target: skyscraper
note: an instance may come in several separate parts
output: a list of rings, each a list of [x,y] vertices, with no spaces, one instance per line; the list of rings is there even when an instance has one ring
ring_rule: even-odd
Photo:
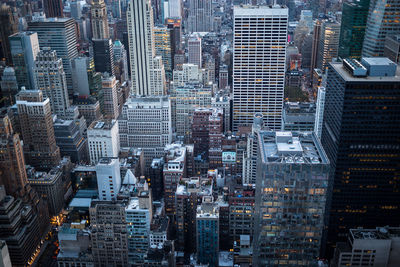
[[[396,0],[385,0],[381,1],[377,0],[370,0],[369,10],[365,35],[362,52],[362,57],[372,57],[383,56],[384,52],[384,47],[386,35],[387,36],[400,33],[400,26],[399,19],[398,15],[400,11],[400,3]]]
[[[330,63],[328,71],[326,89],[325,107],[321,140],[332,165],[330,186],[331,196],[328,236],[328,254],[332,254],[332,247],[339,241],[344,241],[350,228],[365,227],[374,227],[378,225],[389,225],[398,226],[400,222],[398,218],[392,215],[400,208],[399,190],[397,186],[399,168],[400,143],[398,138],[400,131],[400,80],[399,69],[396,64],[385,58],[363,58],[361,63],[355,60],[345,60],[340,63]]]
[[[111,76],[107,74],[105,74],[102,78],[103,101],[103,114],[105,118],[112,119],[117,119],[119,115],[118,98],[118,91],[119,83],[115,76],[113,75]]]
[[[0,83],[2,102],[0,105],[7,106],[5,107],[15,104],[15,97],[18,92],[18,87],[16,75],[13,67],[6,67],[3,72]]]
[[[155,54],[153,28],[153,12],[150,0],[130,0],[127,13],[130,63],[131,67],[132,90],[132,94],[137,95],[164,95],[165,80],[163,72],[163,68],[161,58],[155,58]]]
[[[322,130],[323,124],[323,118],[325,106],[325,96],[326,92],[324,87],[320,86],[318,89],[317,99],[316,106],[315,120],[314,127],[314,131],[319,139],[321,139]]]
[[[318,49],[321,32],[321,22],[320,20],[316,20],[314,24],[313,36],[312,43],[311,61],[310,66],[310,71],[312,75],[315,68],[317,68],[317,63],[318,55],[319,47]]]
[[[28,89],[36,89],[36,85],[34,79],[34,62],[39,51],[39,46],[38,37],[37,33],[33,32],[20,32],[9,36],[9,39],[13,64],[16,74],[18,85],[18,89],[24,86]]]
[[[283,100],[285,76],[285,62],[288,19],[288,9],[277,5],[275,6],[247,6],[234,8],[234,41],[233,64],[233,130],[237,131],[239,125],[250,125],[253,120],[254,113],[263,113],[265,125],[273,129],[280,129]],[[259,33],[256,41],[250,33]]]
[[[91,14],[92,34],[92,38],[95,39],[106,39],[110,38],[109,33],[109,29],[107,13],[106,6],[104,0],[94,0],[92,3],[91,10]]]
[[[70,18],[49,18],[47,19],[39,19],[28,23],[28,27],[29,31],[37,32],[40,47],[49,47],[57,52],[57,57],[62,59],[67,83],[68,92],[71,96],[73,93],[72,71],[71,60],[78,56],[77,45],[77,39],[74,19]]]
[[[119,140],[118,121],[113,121],[104,120],[100,121],[95,121],[89,126],[87,131],[90,161],[91,164],[96,164],[101,158],[114,157],[118,157],[120,148]]]
[[[46,17],[49,18],[63,17],[63,4],[62,0],[43,0],[44,10]]]
[[[31,165],[40,170],[43,169],[48,170],[59,164],[60,158],[60,151],[56,144],[54,132],[50,101],[49,98],[44,99],[42,92],[38,90],[23,90],[18,93],[17,98],[18,115],[20,120],[22,136],[24,143],[24,151],[26,163]]]
[[[362,46],[364,39],[365,31],[367,22],[368,12],[370,0],[355,1],[343,2],[342,13],[342,17],[340,34],[339,47],[339,52],[338,54],[340,58],[361,58]]]
[[[329,161],[319,141],[314,133],[304,132],[285,132],[261,131],[257,133],[258,145],[258,161],[255,203],[255,223],[253,265],[260,266],[286,265],[293,266],[318,266],[317,259],[320,250],[324,220],[324,213],[326,202],[329,172]]]
[[[114,56],[113,43],[111,39],[92,39],[95,69],[98,72],[102,72],[100,73],[106,72],[111,75],[114,75]]]
[[[17,32],[17,28],[18,24],[16,19],[13,14],[12,11],[11,7],[4,3],[0,5],[0,60],[1,60],[5,59],[6,63],[6,64],[10,65],[12,62],[11,51],[9,41],[9,36]]]
[[[168,3],[169,13],[169,17],[174,18],[182,18],[182,0],[169,0]]]
[[[321,32],[318,47],[317,67],[324,72],[328,66],[331,61],[338,56],[339,43],[340,29],[340,23],[336,22],[337,21],[323,20],[321,27]]]
[[[172,55],[172,46],[173,44],[171,39],[172,29],[168,28],[165,26],[158,26],[153,28],[154,34],[154,39],[155,43],[154,43],[156,54],[157,56],[161,56],[166,76],[169,80],[172,80],[172,72],[173,68]]]
[[[56,51],[50,49],[45,47],[43,50],[38,53],[35,62],[34,70],[34,74],[36,86],[35,86],[38,90],[42,91],[44,98],[49,98],[53,114],[60,116],[61,118],[65,117],[67,109],[70,105],[68,95],[67,85],[66,80],[65,73],[63,67],[62,60],[57,57]]]
[[[211,32],[213,27],[212,4],[212,0],[189,0],[189,7],[188,11],[189,11],[187,22],[187,28],[186,26],[188,32]]]
[[[120,189],[121,185],[120,163],[118,158],[101,158],[95,167],[96,171],[99,199],[102,200],[107,200],[109,201],[117,199],[117,195]]]
[[[201,70],[202,66],[202,46],[201,38],[197,36],[193,36],[189,38],[188,43],[188,63],[191,64],[197,65]]]

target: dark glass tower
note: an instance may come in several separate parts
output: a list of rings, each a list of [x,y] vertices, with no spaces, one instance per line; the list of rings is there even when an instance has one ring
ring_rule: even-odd
[[[339,57],[344,58],[354,58],[359,59],[361,56],[362,46],[364,39],[365,32],[367,21],[370,0],[362,0],[360,1],[351,1],[343,3],[342,14],[342,18],[340,34],[339,47]]]
[[[378,226],[393,225],[399,226],[400,222],[400,217],[392,215],[399,213],[400,205],[400,194],[399,190],[400,178],[400,69],[392,62],[386,58],[363,58],[362,64],[355,60],[346,60],[342,63],[330,63],[327,78],[324,119],[321,140],[331,164],[331,172],[329,189],[331,197],[329,218],[327,255],[330,256],[337,241],[344,241],[349,229],[360,227],[374,228]]]
[[[93,46],[95,70],[102,73],[107,72],[111,75],[114,75],[114,61],[113,44],[111,39],[93,39],[92,42],[93,42]]]
[[[62,0],[44,0],[43,2],[44,6],[44,10],[47,18],[59,17],[63,17],[63,4]]]

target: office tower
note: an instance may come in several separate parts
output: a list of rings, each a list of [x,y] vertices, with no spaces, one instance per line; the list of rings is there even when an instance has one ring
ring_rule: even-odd
[[[100,109],[100,103],[94,98],[90,96],[86,97],[85,96],[81,97],[78,97],[74,98],[73,103],[74,106],[78,107],[79,113],[81,115],[86,119],[87,125],[90,125],[93,121],[100,120],[104,117],[103,116]]]
[[[1,105],[6,106],[11,106],[16,103],[15,102],[15,97],[18,92],[18,87],[16,75],[14,68],[10,67],[5,67],[7,68],[4,68],[2,76],[1,75],[0,88],[1,96],[3,101],[2,101]]]
[[[111,7],[112,5],[112,14],[114,18],[121,18],[122,12],[121,5],[121,1],[119,0],[112,0]]]
[[[63,4],[62,0],[43,0],[44,11],[47,18],[62,18],[63,16]]]
[[[9,36],[10,36],[17,32],[17,26],[18,24],[16,19],[14,15],[13,16],[13,11],[11,7],[4,3],[2,3],[0,7],[0,60],[4,60],[5,59],[7,65],[12,65],[11,48],[10,50]]]
[[[117,119],[119,115],[118,100],[118,90],[119,84],[115,76],[111,76],[106,73],[105,73],[102,78],[103,103],[103,114],[105,118],[112,119]]]
[[[190,253],[196,252],[196,219],[197,205],[200,204],[203,196],[211,196],[212,190],[212,185],[207,183],[208,179],[196,177],[186,178],[181,180],[176,189],[176,207],[175,222],[177,234],[176,249]]]
[[[151,188],[154,200],[159,200],[162,198],[163,194],[163,172],[164,158],[162,157],[160,158],[154,158],[152,161],[149,172],[147,180],[150,188]]]
[[[251,125],[254,113],[263,113],[266,126],[272,129],[280,129],[285,77],[285,62],[288,16],[288,9],[275,6],[271,7],[267,6],[245,6],[245,7],[234,7],[234,31],[233,74],[233,131],[237,131],[239,125]],[[252,38],[247,33],[249,28],[255,31],[272,33],[262,35],[258,41],[254,43]],[[265,44],[270,44],[270,49],[265,49]],[[267,65],[272,66],[276,66],[274,68],[266,67]]]
[[[385,0],[387,1],[370,0],[369,11],[367,21],[367,25],[365,31],[365,36],[362,51],[362,57],[376,57],[383,56],[384,51],[385,37],[391,35],[400,33],[400,24],[397,16],[400,11],[400,7],[397,0]]]
[[[212,0],[190,0],[189,3],[188,15],[187,24],[187,32],[211,32],[213,27]]]
[[[394,62],[398,64],[400,63],[400,34],[396,35],[390,36],[388,36],[386,38],[384,50],[384,56],[388,58]]]
[[[169,12],[169,16],[167,17],[176,18],[182,18],[182,0],[169,0],[168,3]]]
[[[171,41],[171,29],[170,29],[165,26],[158,26],[153,28],[154,34],[154,43],[156,54],[157,56],[161,56],[162,58],[163,63],[166,76],[168,80],[172,80],[172,66],[173,68],[172,59],[172,45],[173,45]]]
[[[326,92],[324,87],[320,86],[318,89],[318,93],[317,97],[316,108],[315,118],[314,131],[316,135],[320,140],[321,138],[323,123],[323,118],[325,106],[325,96]]]
[[[70,3],[70,7],[71,17],[73,18],[77,21],[81,19],[82,15],[81,5],[80,1],[76,0],[72,0]]]
[[[124,105],[122,109],[122,113],[119,119],[119,128],[121,147],[139,147],[143,149],[145,158],[146,166],[149,167],[152,162],[153,158],[159,157],[163,156],[164,146],[172,142],[171,100],[167,97],[130,97]]]
[[[96,165],[95,170],[96,170],[97,182],[99,198],[101,200],[107,200],[109,201],[117,199],[117,195],[121,187],[120,164],[118,158],[101,158]]]
[[[128,231],[128,263],[132,265],[136,265],[140,264],[144,262],[144,258],[149,248],[150,225],[151,225],[153,213],[152,206],[153,205],[151,195],[151,191],[140,191],[137,197],[130,199],[125,209],[127,227]]]
[[[53,168],[48,172],[37,172],[33,169],[27,169],[28,181],[32,188],[37,192],[40,197],[46,201],[48,207],[49,215],[51,216],[55,216],[59,215],[64,205],[64,196],[65,192],[64,187],[64,179],[66,179],[62,170],[59,166]]]
[[[364,228],[350,229],[349,232],[347,242],[338,243],[336,248],[334,257],[331,262],[331,267],[348,266],[360,266],[367,265],[376,267],[381,266],[394,267],[398,265],[398,257],[399,249],[395,246],[396,242],[400,236],[399,233],[399,227],[377,227],[374,229],[362,229]]]
[[[120,148],[119,141],[118,121],[112,120],[113,121],[105,120],[95,121],[88,127],[87,133],[89,149],[90,163],[93,165],[97,163],[101,158],[114,157],[118,157]]]
[[[200,84],[196,83],[191,84],[189,83],[184,86],[175,88],[174,88],[171,95],[172,100],[173,120],[177,135],[182,137],[188,144],[191,138],[192,128],[191,126],[193,117],[193,113],[196,108],[206,108],[211,107],[211,101],[212,91],[211,87],[205,87]]]
[[[218,81],[219,89],[225,89],[228,85],[228,66],[226,65],[221,65],[219,69],[219,76]]]
[[[207,74],[207,84],[215,84],[215,68],[216,64],[215,59],[212,55],[208,54],[207,54],[204,61],[204,67]]]
[[[30,31],[37,32],[40,48],[49,47],[57,52],[57,57],[62,59],[67,82],[68,92],[71,96],[73,93],[72,72],[71,65],[71,60],[78,57],[77,45],[76,26],[74,19],[70,18],[49,18],[45,19],[39,18],[28,23],[28,30]]]
[[[2,113],[0,116],[0,177],[1,175],[0,184],[3,185],[8,195],[15,196],[13,197],[23,196],[25,192],[25,187],[27,183],[27,176],[26,174],[22,143],[19,137],[19,134],[14,132],[10,118],[7,114]]]
[[[314,133],[304,132],[287,132],[259,131],[257,135],[258,141],[258,162],[256,188],[255,217],[255,223],[253,264],[257,266],[269,266],[279,264],[297,266],[316,266],[321,244],[329,174],[329,162],[321,145]]]
[[[343,3],[342,12],[342,17],[340,33],[339,48],[338,56],[343,59],[346,58],[353,58],[357,59],[361,58],[362,46],[364,39],[365,31],[366,27],[370,0],[363,0],[359,1],[351,1]]]
[[[200,68],[202,68],[202,53],[201,38],[197,36],[191,36],[188,41],[188,63],[191,64],[197,65]]]
[[[49,98],[44,99],[42,92],[38,90],[21,90],[17,96],[17,100],[18,114],[21,126],[21,131],[24,144],[24,152],[26,163],[33,166],[38,169],[50,169],[54,166],[58,165],[60,160],[60,151],[56,144],[54,132],[50,101]]]
[[[303,102],[285,102],[282,114],[282,131],[313,131],[314,129],[315,117],[316,107],[315,103]]]
[[[43,98],[49,98],[51,107],[53,114],[60,116],[62,118],[66,116],[66,112],[70,105],[68,96],[68,92],[67,87],[66,78],[63,67],[62,60],[57,57],[56,51],[49,48],[45,47],[38,53],[35,61],[34,70],[34,76],[36,85],[35,87],[43,93]]]
[[[314,27],[312,41],[312,45],[311,60],[310,67],[311,73],[316,67],[317,69],[317,64],[319,48],[319,44],[321,36],[321,33],[322,23],[320,20],[316,20],[314,24]]]
[[[93,47],[93,55],[95,67],[96,72],[100,72],[102,73],[107,72],[111,75],[114,75],[114,58],[113,43],[111,39],[92,39]]]
[[[36,85],[34,79],[34,62],[39,51],[39,45],[37,33],[33,32],[19,32],[9,36],[9,39],[12,59],[14,68],[16,71],[16,75],[18,83],[18,88],[24,86],[28,89],[36,89]]]
[[[243,159],[243,168],[242,181],[243,185],[254,185],[256,182],[256,176],[258,152],[258,142],[257,133],[264,128],[263,115],[256,113],[254,116],[251,131],[247,137],[247,145],[245,155]]]
[[[202,264],[208,264],[215,267],[219,265],[219,211],[218,206],[213,200],[213,196],[203,196],[202,204],[197,207],[196,220],[196,234],[197,256],[198,261]]]
[[[6,194],[4,187],[0,187],[0,215],[2,219],[0,223],[1,230],[0,233],[0,238],[5,241],[8,247],[10,259],[13,266],[25,266],[30,260],[37,247],[40,243],[40,234],[38,216],[30,205],[24,204],[22,200]]]
[[[132,94],[137,95],[144,95],[148,96],[153,95],[163,95],[165,86],[165,76],[160,56],[158,59],[155,55],[153,28],[153,12],[150,0],[143,0],[137,1],[131,0],[129,3],[127,14],[130,64],[132,85]]]
[[[91,245],[95,266],[128,266],[128,235],[126,219],[125,208],[122,203],[113,201],[92,201],[89,209],[90,217],[90,224],[92,228],[91,235]]]
[[[303,21],[307,27],[310,33],[311,32],[312,32],[314,27],[313,16],[313,14],[311,10],[301,10],[300,21]]]
[[[114,61],[115,74],[118,80],[122,83],[128,80],[129,78],[128,61],[127,52],[124,45],[118,40],[116,40],[113,45]]]
[[[171,39],[171,47],[173,52],[172,53],[172,58],[174,58],[175,52],[179,50],[181,46],[182,25],[182,19],[178,18],[166,18],[168,19],[164,22],[171,31],[170,37]]]
[[[241,235],[247,235],[252,242],[253,238],[254,226],[255,189],[250,186],[248,187],[235,187],[233,192],[229,196],[229,237],[231,242],[230,245],[234,242],[240,242]]]
[[[165,211],[168,216],[173,216],[176,210],[176,197],[175,195],[177,186],[182,177],[186,177],[186,157],[187,159],[186,151],[187,153],[186,147],[180,144],[171,144],[165,146],[165,162],[163,172],[164,189],[164,193]]]
[[[88,162],[88,154],[87,139],[83,137],[76,122],[73,120],[63,120],[57,119],[54,123],[54,127],[56,142],[57,145],[60,149],[60,153],[62,157],[67,156],[71,158],[71,162],[79,164],[81,161]]]
[[[108,20],[106,6],[104,0],[94,0],[92,3],[91,10],[91,14],[92,34],[92,38],[95,39],[108,39],[110,38]]]
[[[328,234],[328,255],[333,251],[329,250],[339,241],[343,241],[349,229],[359,227],[372,227],[391,224],[396,226],[400,223],[397,218],[393,216],[394,209],[399,205],[398,190],[395,181],[399,171],[398,158],[400,147],[398,137],[400,133],[399,118],[393,115],[400,113],[400,78],[396,64],[386,58],[363,58],[361,63],[355,60],[345,60],[341,63],[330,63],[327,79],[322,135],[321,139],[332,165],[330,186],[332,191],[330,210]]]
[[[224,119],[223,125],[224,129],[223,132],[227,132],[231,130],[231,119],[230,121],[231,115],[231,101],[229,96],[228,95],[220,94],[215,94],[215,95],[211,100],[211,107],[214,108],[218,108],[222,109],[223,113],[223,121]]]
[[[340,24],[337,22],[328,20],[324,20],[321,25],[321,32],[318,46],[318,50],[317,67],[322,70],[323,74],[327,68],[329,63],[338,56],[339,41],[340,31]]]

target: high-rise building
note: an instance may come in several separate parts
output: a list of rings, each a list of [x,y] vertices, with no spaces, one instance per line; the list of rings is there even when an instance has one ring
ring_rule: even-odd
[[[82,16],[81,3],[79,0],[74,0],[70,1],[70,9],[71,17],[75,19],[76,21],[80,20]]]
[[[176,18],[182,18],[182,0],[168,0],[169,16],[167,17]]]
[[[12,265],[8,249],[6,242],[3,240],[1,240],[0,243],[0,251],[1,249],[0,256],[0,266],[8,267],[12,267]]]
[[[320,20],[316,20],[314,24],[314,27],[312,41],[312,46],[311,57],[310,70],[311,74],[316,67],[317,69],[317,64],[319,47],[319,43],[321,35],[321,22]]]
[[[180,70],[176,69],[173,72],[173,87],[175,88],[183,86],[190,83],[203,83],[203,70],[196,65],[194,64],[185,63],[187,64],[182,64],[182,65]]]
[[[255,223],[253,264],[257,266],[289,265],[294,266],[318,266],[317,260],[320,250],[324,224],[324,216],[327,194],[329,171],[329,161],[319,141],[314,133],[304,132],[287,132],[259,131],[257,135],[258,141],[258,161],[255,203]]]
[[[228,85],[228,66],[226,65],[221,65],[219,69],[219,76],[218,81],[219,89],[225,89]]]
[[[354,58],[358,59],[361,58],[362,46],[364,39],[365,31],[366,27],[370,0],[365,0],[357,1],[353,1],[343,2],[342,13],[341,28],[340,32],[339,49],[338,56],[343,59],[346,58]]]
[[[182,19],[178,18],[166,18],[168,19],[164,22],[171,31],[170,37],[171,39],[171,47],[173,52],[172,53],[172,58],[174,58],[175,52],[179,50],[181,46],[182,25]]]
[[[142,264],[149,248],[150,244],[150,228],[153,216],[151,191],[140,191],[137,197],[130,199],[125,209],[127,227],[128,231],[128,264],[135,265]]]
[[[19,89],[24,86],[28,89],[37,89],[34,78],[34,62],[39,51],[39,45],[37,33],[33,32],[20,32],[9,36],[10,47],[13,64],[16,74]]]
[[[27,176],[25,168],[25,162],[23,152],[22,142],[21,142],[18,134],[14,132],[11,121],[8,115],[1,113],[0,118],[0,184],[3,185],[8,195],[15,196],[13,197],[23,196],[25,192],[25,187],[27,183]]]
[[[363,227],[374,227],[378,225],[388,225],[398,226],[400,222],[393,215],[400,206],[396,181],[399,173],[398,156],[400,152],[400,145],[398,137],[400,133],[399,117],[394,114],[400,114],[400,78],[399,69],[396,64],[386,58],[363,58],[361,62],[349,59],[339,63],[331,63],[328,70],[322,134],[321,140],[332,165],[330,186],[332,191],[329,220],[328,235],[328,254],[332,254],[332,247],[339,241],[343,241],[350,228]]]
[[[161,95],[165,94],[165,74],[163,69],[161,57],[157,58],[155,53],[153,27],[153,11],[150,0],[130,0],[129,2],[127,14],[128,26],[129,50],[132,87],[132,94],[137,95],[144,95],[148,96],[153,95]]]
[[[59,17],[59,18],[63,17],[63,4],[62,0],[45,0],[43,1],[44,11],[47,18],[55,18]]]
[[[166,27],[167,26],[158,26],[153,28],[154,34],[154,43],[156,54],[157,56],[161,56],[164,67],[165,73],[168,80],[172,80],[172,72],[173,68],[172,55],[172,45],[171,35],[172,31],[171,29]]]
[[[42,92],[38,90],[21,90],[17,96],[17,100],[18,114],[21,126],[21,131],[24,144],[24,152],[26,163],[31,165],[38,169],[43,169],[48,170],[59,164],[60,158],[60,151],[56,144],[51,109],[50,99],[48,98],[44,99]]]
[[[327,68],[329,63],[335,58],[337,58],[338,54],[339,45],[340,27],[340,23],[336,22],[337,21],[324,20],[321,25],[321,32],[318,47],[317,67],[323,71],[321,72],[325,72]]]
[[[87,162],[88,158],[88,154],[87,139],[81,134],[78,124],[73,120],[65,120],[57,119],[54,123],[54,129],[55,133],[56,143],[60,150],[61,157],[67,156],[70,157],[71,162],[79,164],[81,162]]]
[[[88,96],[90,97],[80,97],[74,98],[73,103],[74,106],[78,107],[79,113],[81,115],[86,119],[87,125],[91,125],[92,122],[96,120],[100,120],[104,117],[103,116],[100,109],[100,103],[95,98]]]
[[[92,201],[89,209],[90,217],[90,224],[92,228],[91,235],[91,245],[93,257],[96,266],[111,266],[115,267],[120,266],[128,266],[128,233],[126,219],[125,208],[122,203],[114,201]]]
[[[285,67],[286,47],[288,20],[288,9],[280,6],[247,6],[234,8],[234,41],[233,64],[233,131],[237,131],[240,125],[251,125],[255,113],[262,113],[264,116],[264,121],[267,127],[278,130],[281,126],[281,117],[283,101],[285,74]],[[256,43],[248,32],[249,29],[259,32],[263,32]],[[264,48],[267,44],[268,49]]]
[[[10,259],[13,266],[25,266],[30,260],[40,242],[40,234],[38,217],[31,205],[24,204],[22,200],[6,194],[4,187],[0,186],[0,215],[2,218],[0,225],[1,229],[0,234],[0,238],[5,241],[8,247]]]
[[[187,24],[186,28],[188,32],[211,32],[213,27],[212,0],[189,0],[189,4]]]
[[[103,114],[105,118],[112,119],[117,119],[119,115],[118,98],[118,92],[119,82],[117,81],[115,75],[111,76],[106,73],[105,73],[102,78],[103,103]]]
[[[102,73],[106,72],[110,74],[110,75],[114,75],[114,56],[113,43],[111,39],[92,39],[93,47],[93,55],[95,68],[96,72],[100,72]]]
[[[128,60],[127,56],[127,52],[124,45],[118,40],[115,40],[113,44],[114,64],[114,69],[117,80],[119,80],[121,84],[129,79]]]
[[[12,8],[3,2],[0,6],[0,60],[5,60],[7,65],[11,65],[12,61],[10,45],[9,40],[9,36],[10,36],[17,32],[17,28],[18,24],[16,17],[14,16]]]
[[[99,199],[102,200],[107,200],[109,201],[117,199],[117,195],[121,187],[121,183],[120,164],[118,158],[101,158],[98,162],[95,167],[97,180]]]
[[[87,131],[89,151],[90,161],[92,165],[96,164],[101,158],[114,157],[118,157],[120,148],[119,140],[118,121],[112,120],[113,121],[104,120],[99,121],[95,121],[89,126]]]
[[[398,14],[400,11],[400,3],[396,0],[388,0],[382,1],[374,0],[370,0],[369,11],[367,21],[367,25],[365,31],[365,36],[362,51],[362,57],[376,57],[383,56],[384,52],[384,47],[386,35],[387,36],[400,33],[400,24],[398,20]]]
[[[189,38],[188,43],[188,63],[191,64],[197,65],[201,70],[202,66],[202,45],[201,38],[197,36],[193,36]]]
[[[38,90],[42,91],[44,98],[49,98],[51,107],[53,114],[60,116],[61,118],[65,118],[66,112],[70,105],[68,95],[67,85],[65,73],[63,67],[62,60],[57,57],[56,51],[49,48],[45,47],[38,53],[35,61],[34,70],[34,75],[36,86],[35,86]]]
[[[0,91],[2,99],[0,106],[5,106],[5,107],[14,105],[15,103],[15,97],[19,90],[18,89],[18,85],[16,75],[14,68],[10,67],[6,67],[3,71],[1,78],[0,85]]]
[[[282,131],[313,131],[314,129],[315,117],[316,107],[315,103],[303,102],[284,102],[284,108],[282,114]]]
[[[106,7],[104,0],[94,0],[92,1],[91,12],[92,36],[93,39],[108,39],[110,38],[109,31],[108,19]]]
[[[322,130],[323,124],[323,118],[325,106],[325,96],[326,92],[324,87],[321,86],[318,88],[318,92],[316,106],[315,120],[314,127],[314,131],[319,139],[321,139]]]
[[[121,18],[122,13],[123,9],[121,8],[121,4],[122,4],[120,0],[112,0],[111,7],[112,5],[112,13],[114,18]],[[123,0],[122,2],[124,2]]]
[[[213,267],[219,266],[219,210],[218,206],[213,200],[213,196],[203,196],[202,204],[197,207],[196,220],[196,234],[197,256],[198,261],[202,264],[208,264]]]
[[[396,34],[398,35],[387,36],[386,38],[384,52],[384,56],[388,58],[394,62],[398,64],[400,63],[400,34]]]
[[[62,59],[67,82],[68,92],[71,96],[73,93],[72,70],[71,65],[71,60],[78,57],[76,27],[75,20],[71,18],[46,18],[48,19],[39,18],[28,23],[28,30],[30,31],[37,32],[40,48],[49,47],[57,52],[57,57]]]
[[[147,167],[149,167],[152,162],[153,158],[159,157],[163,156],[164,146],[172,142],[171,102],[171,100],[167,97],[130,97],[124,105],[119,120],[119,128],[121,147],[141,147],[144,151],[144,155]]]

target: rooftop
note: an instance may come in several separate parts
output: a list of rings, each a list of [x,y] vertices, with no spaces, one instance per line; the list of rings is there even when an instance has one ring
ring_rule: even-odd
[[[258,134],[259,142],[261,146],[262,155],[261,156],[264,163],[291,164],[328,164],[329,162],[327,157],[319,141],[313,132],[285,132],[261,131]]]
[[[114,120],[99,120],[97,121],[93,121],[88,128],[88,130],[111,130],[114,126],[116,123],[116,121]]]

